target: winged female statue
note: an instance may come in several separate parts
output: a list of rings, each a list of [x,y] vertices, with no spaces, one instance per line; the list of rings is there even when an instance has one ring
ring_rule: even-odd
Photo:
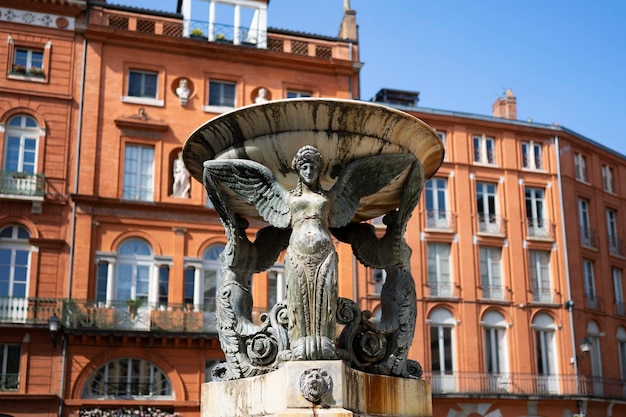
[[[322,155],[314,146],[306,145],[298,150],[290,166],[299,174],[296,189],[287,190],[277,179],[270,169],[255,161],[244,159],[213,159],[204,162],[204,183],[210,197],[222,200],[213,202],[223,222],[233,217],[233,213],[229,213],[225,195],[234,193],[238,198],[255,207],[261,217],[275,229],[291,229],[285,260],[285,273],[287,285],[287,307],[290,359],[299,360],[332,359],[336,357],[334,340],[336,333],[336,313],[338,297],[337,256],[329,229],[343,227],[351,222],[363,197],[376,193],[402,174],[416,159],[413,154],[383,154],[357,159],[345,165],[338,175],[335,184],[328,190],[324,190],[320,183],[320,172],[323,162]],[[257,245],[256,250],[277,253],[270,239],[266,239],[263,246]],[[231,267],[236,269],[239,262],[249,262],[249,260],[233,261]]]

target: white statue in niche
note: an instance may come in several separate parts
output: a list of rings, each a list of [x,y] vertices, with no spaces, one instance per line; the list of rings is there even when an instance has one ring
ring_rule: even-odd
[[[178,153],[178,158],[174,160],[173,167],[173,179],[174,179],[172,192],[171,197],[184,198],[189,198],[190,182],[190,174],[185,165],[182,156],[182,151]]]
[[[176,93],[179,98],[180,104],[184,106],[187,104],[190,93],[190,91],[188,87],[188,81],[186,78],[182,78],[179,82],[179,86],[176,89]]]
[[[262,87],[258,90],[257,96],[255,99],[255,103],[264,103],[268,101],[267,96],[267,89],[266,89]]]

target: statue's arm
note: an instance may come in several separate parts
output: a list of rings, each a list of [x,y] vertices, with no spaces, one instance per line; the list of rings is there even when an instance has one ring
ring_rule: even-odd
[[[215,195],[224,200],[225,194],[221,188],[225,188],[236,194],[244,201],[255,206],[262,218],[277,228],[287,228],[290,224],[290,212],[287,204],[288,192],[282,187],[273,174],[267,167],[254,161],[241,159],[230,159],[228,160],[209,160],[204,162],[204,182],[208,193],[212,200]],[[216,205],[220,218],[224,215],[228,216],[228,213],[220,213]],[[221,206],[226,207],[225,199]]]
[[[358,207],[361,198],[375,193],[390,183],[412,164],[416,159],[413,154],[384,154],[358,159],[347,165],[341,172],[336,182],[329,192],[329,197],[332,203],[329,223],[330,227],[342,227],[351,221]]]

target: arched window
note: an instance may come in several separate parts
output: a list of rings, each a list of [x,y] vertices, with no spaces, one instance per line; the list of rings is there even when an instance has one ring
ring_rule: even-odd
[[[30,235],[27,229],[23,226],[14,224],[4,227],[0,232],[0,317],[9,317],[15,320],[25,320],[27,315],[28,280],[30,273],[30,260],[31,246],[29,242]]]
[[[456,383],[454,373],[455,368],[454,357],[454,327],[456,323],[450,311],[444,308],[436,308],[430,313],[429,317],[431,356],[432,378],[433,392],[437,393],[452,392],[456,389]]]
[[[148,303],[149,297],[151,271],[154,261],[152,250],[149,244],[141,239],[133,238],[125,241],[118,248],[116,259],[117,270],[115,284],[115,300],[127,300],[132,299],[139,300],[143,303]]]
[[[532,325],[535,335],[535,344],[536,366],[538,377],[538,388],[540,393],[558,393],[557,362],[556,360],[557,356],[556,350],[555,331],[556,327],[552,318],[543,312],[534,317]]]
[[[602,361],[600,341],[601,339],[601,332],[598,324],[594,321],[589,321],[587,328],[587,333],[591,342],[590,353],[592,376],[597,378],[593,378],[593,394],[599,395],[603,395],[602,370]]]
[[[507,324],[502,314],[495,311],[489,311],[483,316],[483,320],[481,323],[483,327],[484,339],[484,347],[485,369],[486,373],[494,376],[488,377],[489,389],[495,392],[503,391],[508,391],[508,379],[506,375],[508,372],[508,357],[506,335]]]
[[[11,118],[6,124],[5,141],[5,151],[3,165],[3,171],[26,173],[32,174],[36,172],[37,162],[37,148],[40,131],[39,127],[35,119],[27,115],[18,115]]]
[[[623,381],[626,381],[626,331],[623,327],[619,327],[617,333],[618,349],[619,361],[621,373],[621,377]]]
[[[171,384],[165,373],[159,368],[150,362],[142,359],[134,358],[124,358],[108,362],[90,375],[84,387],[82,398],[95,398],[104,399],[108,398],[131,399],[174,399]]]

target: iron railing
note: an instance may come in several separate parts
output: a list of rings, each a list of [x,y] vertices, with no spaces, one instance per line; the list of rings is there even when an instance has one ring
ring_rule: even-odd
[[[527,218],[527,234],[528,238],[549,239],[554,239],[556,226],[554,223],[546,222],[546,220],[541,218]]]
[[[597,249],[598,247],[598,238],[597,231],[586,227],[580,227],[581,245],[592,248]]]
[[[216,333],[216,320],[214,308],[206,308],[189,304],[172,304],[162,305],[145,303],[137,305],[123,301],[97,302],[93,300],[74,300],[47,298],[0,297],[0,325],[17,323],[28,324],[47,324],[50,317],[56,314],[61,320],[61,325],[67,330],[85,331],[92,330],[119,330],[174,333]]]
[[[531,290],[532,296],[532,302],[549,303],[553,303],[555,302],[552,290],[551,288],[537,288],[533,286]]]
[[[7,195],[29,197],[43,197],[45,193],[45,176],[42,174],[34,174],[22,172],[0,171],[0,194]]]
[[[591,309],[604,311],[602,310],[604,310],[603,306],[604,306],[602,297],[598,296],[595,294],[585,292],[586,307]]]
[[[505,300],[503,288],[501,285],[485,285],[481,285],[482,291],[482,298],[486,299],[497,300]]]
[[[18,391],[19,387],[20,378],[18,373],[0,373],[0,391]]]
[[[609,246],[610,254],[616,256],[625,257],[626,254],[624,240],[615,236],[609,236]]]
[[[436,282],[432,282],[427,284],[428,289],[429,287],[429,292],[428,297],[442,297],[446,298],[451,297],[456,297],[455,292],[455,287],[453,283],[449,282],[442,282],[438,283]]]
[[[449,231],[454,231],[455,229],[454,223],[455,217],[452,213],[448,211],[434,210],[426,210],[426,229],[442,230]]]
[[[493,215],[489,215],[479,214],[478,219],[478,233],[485,234],[506,235],[506,219]]]

